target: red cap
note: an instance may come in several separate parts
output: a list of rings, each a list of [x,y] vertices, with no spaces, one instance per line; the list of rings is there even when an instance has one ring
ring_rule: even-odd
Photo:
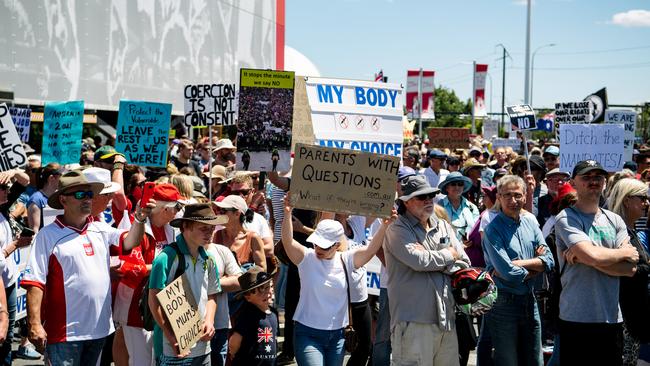
[[[176,187],[172,184],[168,183],[162,184],[157,184],[154,189],[153,194],[153,199],[157,201],[161,201],[174,202],[182,200],[180,193]]]
[[[558,188],[558,193],[553,202],[558,202],[568,194],[576,191],[575,190],[569,183],[562,183]]]

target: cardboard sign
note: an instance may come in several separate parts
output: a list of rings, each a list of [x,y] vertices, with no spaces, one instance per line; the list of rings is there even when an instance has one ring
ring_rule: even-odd
[[[22,142],[28,142],[29,140],[31,121],[31,108],[24,108],[10,107],[9,110],[14,123],[16,129],[19,135]]]
[[[340,212],[365,216],[380,217],[389,217],[394,204],[395,194],[395,187],[400,161],[397,157],[367,153],[344,149],[335,149],[301,144],[297,144],[292,172],[291,197],[294,207],[316,210]]]
[[[5,171],[24,166],[26,162],[26,155],[19,136],[15,128],[9,110],[9,109],[5,103],[0,104],[0,105],[0,171]]]
[[[164,314],[167,318],[175,336],[181,353],[192,348],[203,335],[203,318],[199,312],[198,305],[194,298],[193,294],[188,282],[185,280],[186,274],[182,274],[159,292],[156,296],[163,310]]]
[[[520,150],[521,146],[521,140],[517,139],[501,138],[496,138],[492,140],[492,150],[496,149],[498,147],[510,147],[516,152]]]
[[[560,171],[571,172],[576,164],[581,161],[590,159],[598,161],[608,172],[615,172],[621,170],[625,162],[624,155],[624,126],[621,124],[566,124],[560,126],[560,133],[562,137],[560,144]]]
[[[555,104],[555,115],[554,124],[557,138],[559,139],[561,135],[559,126],[563,124],[587,124],[592,122],[593,104],[588,101],[579,101],[581,102],[558,103]]]
[[[429,145],[432,148],[448,148],[453,149],[457,148],[468,149],[470,140],[469,129],[467,128],[434,128],[436,127],[428,129]]]
[[[291,151],[295,151],[295,144],[300,143],[310,145],[314,144],[314,132],[311,117],[311,110],[309,106],[309,102],[307,96],[305,77],[301,76],[296,76],[295,80],[294,99],[293,115],[292,132]]]
[[[234,125],[236,120],[237,103],[236,100],[236,87],[234,83],[231,84],[209,84],[187,85],[184,89],[184,108],[185,112],[184,121],[184,125],[189,128],[193,127],[219,125]]]
[[[294,94],[294,72],[245,69],[241,69],[239,100],[239,112],[237,126],[237,153],[236,170],[264,171],[289,171],[291,157],[290,150],[291,148]]]
[[[607,109],[605,112],[605,123],[622,124],[624,125],[625,133],[624,143],[625,155],[624,157],[625,161],[631,161],[633,155],[635,135],[637,114],[635,111],[627,110]]]
[[[315,78],[310,77],[307,81],[307,93],[312,113],[312,119],[315,139],[321,141],[331,140],[364,143],[403,144],[403,89],[400,85],[387,83],[337,79]]]
[[[513,131],[533,130],[537,128],[534,109],[529,105],[517,105],[506,107],[507,114],[509,116]]]
[[[171,104],[137,101],[121,100],[118,117],[116,144],[116,150],[124,154],[128,163],[142,166],[157,167],[166,167],[167,161],[168,140],[170,128]]]
[[[44,110],[44,126],[42,148],[42,164],[45,165],[49,163],[56,162],[62,165],[69,164],[79,163],[81,152],[83,123],[84,101],[70,101],[68,102],[46,102]]]

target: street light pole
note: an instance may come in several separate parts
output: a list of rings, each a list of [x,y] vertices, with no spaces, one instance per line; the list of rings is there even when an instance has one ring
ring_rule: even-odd
[[[501,112],[501,116],[500,129],[504,132],[504,126],[505,106],[505,83],[506,77],[505,79],[506,73],[506,57],[511,57],[503,44],[496,45],[502,47],[503,51],[502,64],[502,89]]]
[[[527,0],[527,20],[526,35],[525,58],[525,93],[524,100],[525,104],[529,104],[529,96],[530,88],[529,90],[530,78],[530,72],[531,74],[530,65],[530,48],[531,26],[531,0]]]
[[[540,49],[547,47],[553,47],[557,44],[553,43],[548,43],[550,44],[543,45],[539,47],[532,53],[531,68],[530,90],[530,104],[532,107],[533,103],[533,94],[534,88],[533,90],[534,74],[534,62],[536,54]]]

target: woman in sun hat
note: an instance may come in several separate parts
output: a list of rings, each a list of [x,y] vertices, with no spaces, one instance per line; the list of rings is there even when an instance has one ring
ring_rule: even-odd
[[[446,209],[459,240],[466,240],[470,230],[479,217],[479,209],[462,195],[471,189],[472,184],[471,180],[458,172],[452,172],[439,186],[441,192],[447,196],[438,203]]]

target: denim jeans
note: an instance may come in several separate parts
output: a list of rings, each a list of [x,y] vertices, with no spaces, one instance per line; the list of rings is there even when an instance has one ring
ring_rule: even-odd
[[[543,357],[541,347],[541,324],[536,301],[533,294],[516,295],[505,292],[500,292],[494,306],[485,316],[486,321],[495,351],[494,356],[494,364],[502,366],[543,366]]]
[[[228,337],[229,329],[217,329],[211,341],[211,362],[212,366],[223,366],[225,365],[228,349]]]
[[[295,355],[298,366],[342,366],[345,354],[344,347],[344,338],[343,329],[329,330],[320,330],[306,326],[298,322],[294,322],[294,345]]]
[[[491,337],[489,331],[489,327],[487,326],[485,316],[483,316],[482,319],[479,336],[476,348],[477,366],[493,366],[494,364],[492,357],[492,342]]]
[[[3,366],[10,366],[12,363],[12,348],[13,331],[15,322],[16,312],[16,283],[10,286],[5,288],[5,291],[7,303],[7,307],[9,322],[9,327],[7,333],[5,342],[0,346],[0,361]],[[12,256],[9,260],[13,260]]]
[[[191,358],[179,358],[168,356],[163,355],[158,358],[157,363],[158,366],[210,366],[210,355],[199,356]]]
[[[372,366],[389,366],[390,364],[391,347],[390,338],[390,322],[389,301],[386,288],[380,288],[379,303],[379,312],[376,324],[375,335],[375,339],[372,352]]]
[[[80,341],[63,342],[46,345],[46,364],[61,366],[73,366],[96,365],[100,357],[106,338],[100,338],[100,339]]]

